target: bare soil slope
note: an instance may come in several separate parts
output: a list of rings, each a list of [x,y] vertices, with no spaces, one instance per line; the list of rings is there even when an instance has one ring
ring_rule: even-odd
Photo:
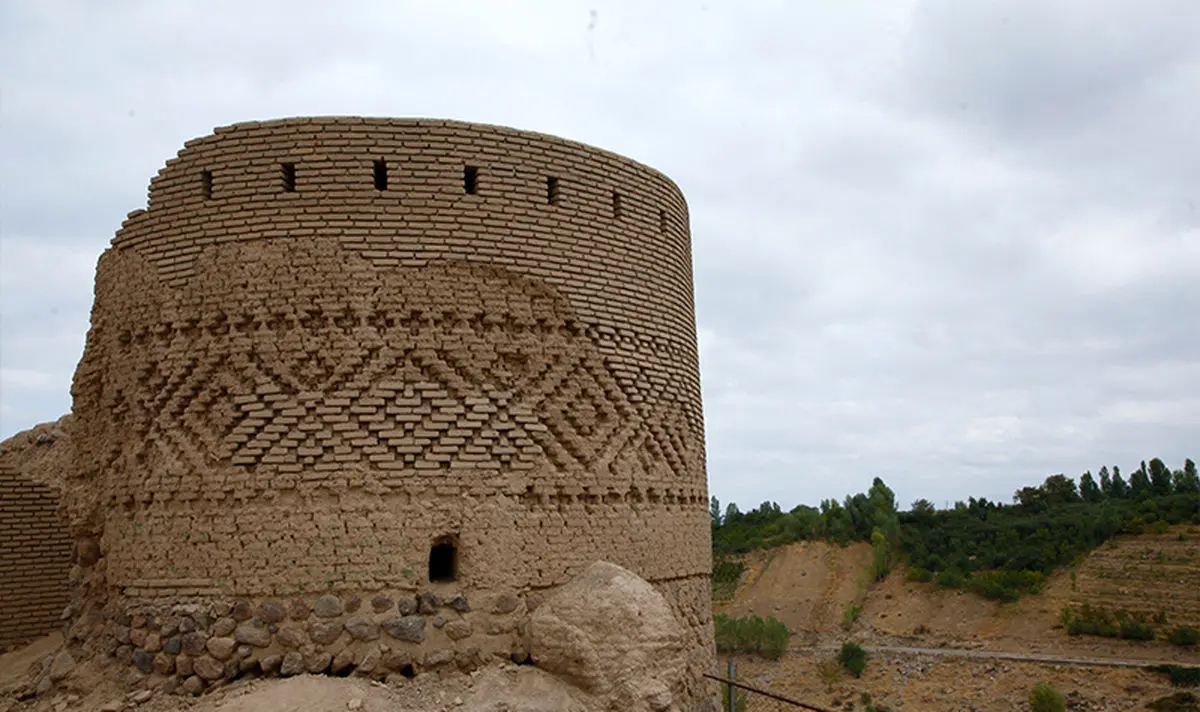
[[[1101,655],[1200,662],[1200,653],[1164,644],[1067,636],[1058,624],[1063,606],[1085,602],[1111,609],[1122,607],[1154,613],[1164,609],[1170,626],[1200,619],[1200,527],[1178,526],[1166,533],[1121,537],[1092,553],[1078,568],[1074,580],[1067,570],[1050,576],[1041,594],[1026,596],[1016,603],[999,603],[968,593],[905,580],[902,569],[869,588],[862,603],[862,613],[849,631],[857,640],[880,645],[980,648],[1009,652],[1065,653],[1078,657]],[[846,609],[854,603],[871,551],[865,543],[842,547],[822,542],[800,542],[766,552],[755,552],[745,557],[747,569],[731,601],[714,601],[714,612],[740,617],[751,613],[779,618],[793,633],[793,647],[843,639],[848,632],[841,626]]]
[[[947,648],[1054,656],[1063,658],[1122,660],[1200,666],[1200,651],[1167,644],[1068,636],[1058,623],[1063,605],[1081,603],[1153,612],[1165,608],[1171,626],[1196,620],[1200,609],[1200,528],[1183,526],[1166,533],[1121,537],[1092,554],[1077,568],[1075,579],[1066,570],[1051,577],[1042,592],[1005,605],[975,595],[905,580],[902,569],[870,588],[862,601],[862,613],[848,630],[841,625],[846,608],[856,603],[857,583],[869,563],[870,551],[865,543],[844,548],[820,542],[805,542],[745,556],[747,569],[732,600],[714,602],[714,612],[733,615],[775,616],[792,630],[792,648],[779,662],[738,655],[740,680],[824,706],[862,705],[862,693],[893,709],[1009,710],[1026,708],[1029,691],[1037,682],[1049,682],[1063,693],[1074,693],[1072,709],[1131,710],[1173,692],[1164,676],[1138,669],[888,654],[873,655],[861,680],[844,676],[833,682],[821,679],[817,664],[831,658],[842,641],[853,640],[868,647]]]

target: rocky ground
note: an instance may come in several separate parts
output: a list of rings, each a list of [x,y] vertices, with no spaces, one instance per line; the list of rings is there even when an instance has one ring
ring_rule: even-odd
[[[868,698],[878,708],[897,710],[935,710],[949,712],[994,712],[1028,709],[1029,692],[1036,683],[1047,682],[1068,697],[1068,710],[1142,710],[1146,703],[1175,692],[1164,675],[1137,669],[1083,667],[1014,662],[986,662],[903,655],[871,655],[862,678],[854,678],[843,672],[835,675],[823,675],[821,663],[834,657],[831,653],[789,653],[776,663],[752,657],[741,657],[736,661],[737,677],[742,682],[829,709],[865,710]],[[775,703],[752,695],[749,710],[783,709]]]

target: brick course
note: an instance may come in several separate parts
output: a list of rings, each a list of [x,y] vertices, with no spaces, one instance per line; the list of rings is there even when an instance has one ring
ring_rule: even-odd
[[[91,329],[73,389],[80,452],[90,453],[75,474],[85,495],[70,506],[77,520],[100,522],[107,583],[128,609],[204,598],[406,594],[426,589],[429,548],[442,537],[454,537],[459,551],[454,589],[470,597],[514,592],[531,602],[599,558],[627,567],[660,588],[693,633],[693,680],[711,665],[710,542],[687,209],[682,194],[666,176],[620,156],[562,139],[494,126],[427,120],[316,118],[237,124],[190,142],[150,183],[148,209],[132,212],[99,262]],[[511,626],[484,652],[502,652],[516,640]],[[387,189],[377,189],[377,161],[387,164]],[[475,193],[468,192],[466,168],[476,168]],[[288,184],[283,165],[294,165],[294,186]]]

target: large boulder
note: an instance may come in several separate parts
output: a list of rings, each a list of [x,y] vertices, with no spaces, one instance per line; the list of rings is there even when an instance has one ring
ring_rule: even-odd
[[[535,610],[529,622],[530,654],[536,665],[586,692],[607,709],[658,711],[676,708],[684,689],[685,663],[685,632],[666,601],[650,584],[624,568],[607,562],[597,562],[549,597]]]

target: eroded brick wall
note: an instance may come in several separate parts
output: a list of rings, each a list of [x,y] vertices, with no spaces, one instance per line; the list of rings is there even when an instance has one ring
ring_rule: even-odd
[[[69,599],[68,575],[71,563],[71,540],[58,515],[59,495],[55,489],[22,476],[13,468],[0,461],[0,651],[58,630],[61,615]]]
[[[662,175],[620,156],[555,138],[489,126],[425,120],[300,119],[237,125],[190,143],[151,182],[149,209],[133,213],[99,263],[91,331],[73,389],[81,450],[90,454],[77,471],[94,498],[72,508],[79,519],[97,522],[109,589],[121,592],[126,607],[242,597],[248,610],[289,597],[310,606],[321,594],[402,601],[428,589],[473,600],[521,600],[521,610],[598,558],[625,566],[659,587],[692,632],[694,673],[711,664],[710,543],[687,211],[680,191]],[[476,609],[447,613],[468,626],[407,643],[418,658],[451,650],[503,654],[516,644],[516,622]],[[454,582],[428,581],[430,548],[445,539],[458,546]],[[369,645],[348,632],[321,646]],[[403,610],[371,611],[376,625]]]

